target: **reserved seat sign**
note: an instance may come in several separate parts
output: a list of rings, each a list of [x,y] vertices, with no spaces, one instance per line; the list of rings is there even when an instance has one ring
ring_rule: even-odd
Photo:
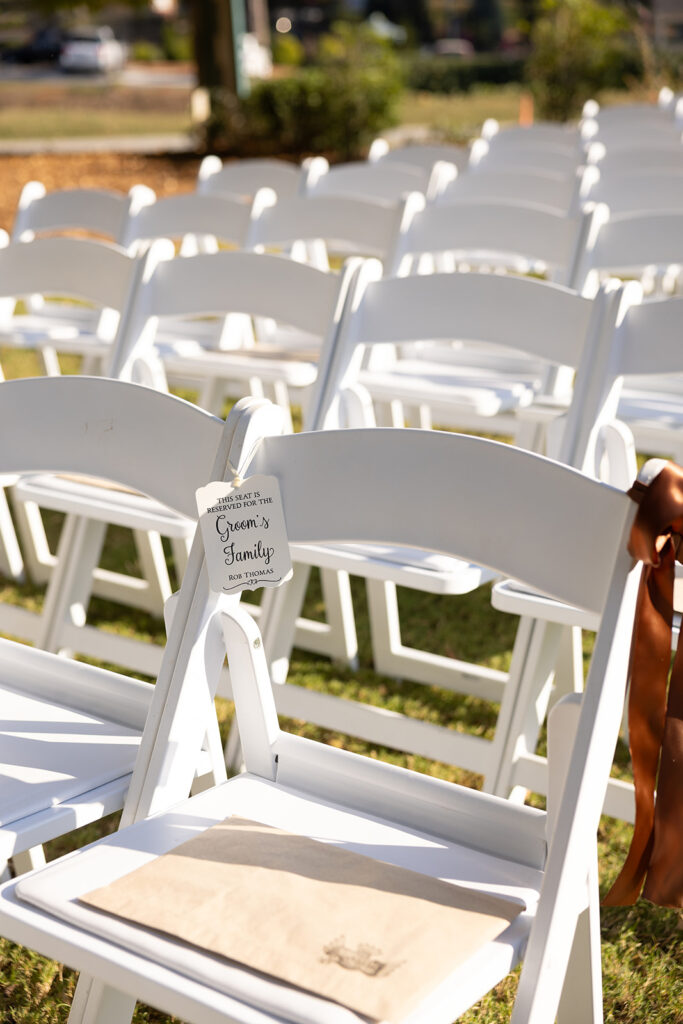
[[[289,579],[293,573],[278,481],[274,476],[256,475],[234,484],[214,480],[196,491],[200,528],[203,541],[211,590],[220,593],[235,593],[243,590],[277,586]]]

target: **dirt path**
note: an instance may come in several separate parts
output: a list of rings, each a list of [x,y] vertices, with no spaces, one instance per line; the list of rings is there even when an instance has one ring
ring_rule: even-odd
[[[30,180],[39,180],[50,190],[61,188],[84,187],[107,188],[124,192],[137,183],[147,184],[160,197],[194,189],[200,159],[196,157],[154,156],[148,157],[131,154],[97,153],[93,154],[36,154],[29,156],[0,156],[0,226],[10,232],[18,199],[23,185]]]

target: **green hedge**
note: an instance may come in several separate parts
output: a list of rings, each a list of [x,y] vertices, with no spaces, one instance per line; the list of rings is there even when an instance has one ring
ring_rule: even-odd
[[[402,86],[399,65],[389,49],[363,28],[340,24],[325,40],[325,46],[321,45],[318,66],[296,70],[288,77],[254,82],[249,95],[239,102],[232,96],[212,94],[212,117],[206,132],[207,146],[213,150],[241,154],[270,154],[287,153],[297,156],[320,153],[345,161],[363,156],[373,138],[396,121],[396,108]]]
[[[255,83],[250,94],[238,105],[231,96],[214,96],[214,118],[209,148],[239,154],[249,153],[262,155],[282,153],[297,155],[320,153],[344,160],[362,157],[376,134],[395,122],[394,108],[401,88],[388,81],[381,73],[366,69],[337,73],[321,69],[305,69],[290,77]]]
[[[565,120],[579,115],[584,102],[604,89],[626,88],[644,76],[644,52],[635,33],[634,25],[625,8],[601,3],[596,0],[543,0],[543,15],[535,23],[532,35],[532,52],[527,65],[527,78],[535,98],[539,116],[557,120]]]
[[[523,81],[525,63],[522,58],[491,54],[469,57],[454,57],[418,54],[404,58],[404,80],[407,87],[413,90],[447,94],[468,91],[474,86],[481,84],[498,85]]]

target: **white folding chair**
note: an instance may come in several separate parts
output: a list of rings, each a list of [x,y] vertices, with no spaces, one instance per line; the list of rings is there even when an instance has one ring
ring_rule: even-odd
[[[469,152],[467,147],[448,143],[410,143],[391,148],[389,144],[385,139],[379,137],[371,144],[368,156],[368,162],[395,162],[427,169],[433,168],[434,164],[440,161],[455,165],[459,172],[465,170],[469,159]]]
[[[156,692],[151,684],[6,640],[1,640],[3,722],[0,728],[0,861],[13,858],[19,871],[41,860],[40,844],[122,808],[147,715]],[[194,488],[212,473],[223,426],[188,403],[135,386],[113,383],[105,378],[36,378],[0,384],[5,427],[13,437],[2,458],[3,473],[69,473],[120,485],[125,493],[137,493],[141,520],[153,502],[192,523],[196,514]],[[212,766],[218,780],[225,774],[217,723],[205,710],[209,757],[201,762],[201,774]]]
[[[181,255],[191,255],[199,251],[208,252],[217,251],[220,243],[240,248],[244,247],[252,218],[255,214],[253,202],[249,197],[238,195],[191,192],[159,199],[129,215],[124,224],[121,236],[122,244],[127,247],[143,244],[157,238],[170,238],[179,242]]]
[[[593,214],[590,210],[572,217],[531,203],[478,202],[464,204],[430,203],[412,219],[409,229],[400,236],[393,262],[394,273],[403,274],[422,257],[437,254],[451,257],[451,266],[457,261],[475,266],[481,264],[523,272],[542,269],[552,281],[572,287],[579,287],[578,269],[580,258],[593,236]],[[450,269],[442,259],[436,266]]]
[[[144,185],[135,185],[125,194],[104,189],[90,188],[59,189],[48,191],[40,181],[30,181],[23,187],[17,206],[12,233],[13,242],[24,242],[47,235],[61,235],[74,233],[121,244],[128,219],[156,199],[154,192]],[[22,329],[32,332],[34,338],[44,335],[38,350],[48,373],[59,373],[58,351],[62,350],[60,343],[64,338],[81,337],[85,347],[84,356],[91,357],[88,347],[96,335],[107,329],[98,316],[87,306],[51,301],[44,296],[38,294],[24,298],[29,316],[24,317]],[[97,372],[100,368],[96,361],[84,369]]]
[[[524,959],[512,1022],[597,1021],[601,1015],[595,837],[623,702],[630,636],[640,573],[625,548],[635,507],[622,493],[534,455],[480,439],[423,431],[340,431],[265,438],[250,460],[255,440],[247,428],[242,461],[233,446],[230,461],[248,473],[272,473],[279,481],[290,541],[298,544],[330,541],[400,543],[471,558],[523,578],[530,586],[603,614],[585,697],[558,707],[553,720],[561,752],[547,814],[280,731],[258,631],[251,617],[233,599],[210,596],[199,546],[193,553],[193,572],[185,577],[174,618],[183,639],[168,650],[156,707],[166,706],[146,731],[123,818],[130,827],[0,890],[0,933],[82,970],[71,1022],[127,1021],[137,998],[195,1024],[283,1022],[345,1024],[362,1019],[359,1014],[303,991],[82,903],[78,898],[123,876],[229,816],[239,815],[450,883],[463,883],[476,903],[478,892],[522,899],[525,909],[496,936],[425,984],[414,1008],[399,1015],[404,1022],[449,1024]],[[207,705],[225,649],[228,653],[248,772],[186,801],[192,759],[204,729]],[[208,418],[201,451],[216,452],[221,428]],[[2,419],[18,411],[0,389]],[[74,404],[56,418],[56,423],[73,421]],[[300,857],[284,866],[302,873]],[[363,500],[348,504],[348,493],[363,493]],[[341,880],[334,869],[326,875],[331,885]],[[508,529],[499,529],[504,508]],[[373,889],[366,889],[370,915]],[[216,641],[222,627],[225,646]]]
[[[38,235],[49,233],[63,233],[71,229],[78,229],[111,241],[122,242],[127,220],[146,205],[155,202],[155,193],[144,185],[135,185],[125,194],[103,189],[89,188],[60,189],[48,191],[40,181],[30,181],[22,188],[15,215],[12,233],[13,241],[30,241]]]
[[[306,390],[317,377],[317,359],[292,359],[290,352],[280,359],[260,355],[258,349],[238,351],[209,350],[194,342],[175,343],[169,351],[158,336],[168,316],[180,321],[199,316],[235,313],[270,317],[331,344],[340,319],[347,292],[359,266],[351,261],[342,275],[329,274],[280,256],[233,251],[156,261],[139,292],[125,333],[120,338],[110,376],[142,380],[163,387],[163,381],[147,375],[146,358],[159,348],[165,356],[169,372],[201,382],[204,400],[220,411],[228,384],[238,385],[243,395],[253,388],[269,387],[278,399],[285,419],[291,426],[289,389]],[[164,515],[157,505],[147,505],[135,496],[99,493],[72,481],[27,477],[17,485],[20,497],[73,514],[58,553],[59,583],[52,589],[46,633],[41,646],[52,651],[66,649],[154,675],[159,670],[160,646],[116,635],[87,624],[86,614],[103,533],[108,522],[131,526],[137,516],[141,528],[172,538],[179,577],[184,573],[188,544],[194,534],[194,519]],[[349,662],[355,655],[355,633],[347,622],[351,596],[330,583],[326,590],[334,626],[326,651]]]
[[[661,282],[662,287],[667,287],[664,279],[669,275],[670,287],[675,287],[683,259],[683,210],[640,211],[611,216],[608,208],[601,204],[596,210],[596,223],[600,226],[591,237],[581,257],[577,273],[587,294],[591,293],[598,281],[607,276],[642,279],[652,282],[651,287],[655,287]]]
[[[572,177],[547,171],[509,170],[481,170],[475,174],[462,173],[444,189],[438,198],[437,203],[465,203],[486,201],[534,203],[568,214],[575,204],[582,190],[582,173],[578,173]]]
[[[299,196],[280,198],[272,205],[263,207],[251,223],[245,247],[259,251],[282,251],[324,270],[330,270],[330,255],[344,258],[350,255],[371,256],[390,263],[399,244],[400,235],[406,230],[414,214],[425,206],[425,198],[419,193],[409,193],[405,198],[389,202],[363,196],[329,195]]]
[[[648,171],[610,172],[599,165],[592,169],[598,172],[594,179],[584,193],[584,201],[604,203],[609,207],[611,216],[618,216],[626,214],[671,210],[680,210],[683,205],[683,163],[678,171],[656,169]]]
[[[565,150],[572,153],[580,152],[582,139],[580,133],[575,126],[550,122],[535,122],[530,125],[503,126],[494,118],[487,118],[482,125],[481,138],[487,141],[491,147],[503,149],[507,148],[516,149],[525,146],[539,146]]]
[[[209,155],[202,160],[198,173],[197,184],[197,191],[203,194],[218,193],[253,196],[262,188],[272,188],[278,196],[296,195],[305,192],[309,182],[313,182],[318,175],[326,173],[328,162],[322,157],[311,158],[299,166],[284,160],[267,158],[244,159],[224,162],[214,155]]]
[[[480,137],[472,144],[467,173],[478,173],[482,171],[494,171],[498,172],[527,170],[548,172],[572,177],[584,160],[580,151],[563,146],[529,142],[513,140],[510,144],[503,145]],[[501,138],[508,133],[500,132]]]
[[[676,96],[671,88],[663,85],[659,90],[656,103],[642,102],[625,103],[606,107],[601,105],[594,99],[587,100],[583,107],[582,114],[583,119],[591,119],[606,123],[623,121],[658,120],[671,120],[676,118]]]
[[[597,164],[604,173],[625,173],[629,171],[664,170],[680,170],[683,163],[683,146],[679,143],[642,147],[636,143],[630,147],[611,147],[609,151],[601,142],[597,141],[588,145],[586,155],[586,164]]]
[[[264,187],[253,197],[223,193],[188,193],[167,197],[145,207],[129,218],[124,229],[123,239],[126,246],[137,248],[159,238],[173,239],[181,256],[215,252],[221,247],[245,249],[253,221],[258,219],[263,208],[275,202],[275,192]],[[163,341],[172,349],[175,344],[191,341],[211,349],[250,347],[254,342],[253,330],[249,319],[237,313],[222,317],[205,317],[193,320],[166,318],[163,328]],[[171,383],[178,386],[192,387],[194,382],[172,376]]]
[[[623,380],[634,376],[680,374],[683,361],[680,350],[680,336],[683,323],[683,298],[628,304],[628,297],[620,321],[601,358],[586,368],[591,379],[576,385],[586,388],[586,426],[591,418],[596,422],[606,422],[615,412]],[[545,759],[536,752],[537,739],[547,709],[552,679],[548,675],[541,648],[537,646],[524,663],[516,687],[518,699],[514,712],[501,728],[507,734],[496,777],[487,781],[489,791],[523,801],[528,790],[546,792],[547,780]],[[493,586],[493,605],[501,610],[545,620],[552,631],[568,624],[590,630],[599,628],[599,617],[560,604],[508,581]],[[610,779],[605,812],[628,821],[633,821],[634,809],[633,787],[628,783]],[[678,403],[670,402],[659,428],[664,451],[668,450],[665,434],[680,434],[683,423],[683,402],[679,395]],[[585,467],[596,471],[595,454]],[[534,629],[544,631],[540,620]],[[594,430],[591,445],[597,443]],[[599,446],[596,451],[599,463]]]
[[[35,323],[30,315],[14,314],[16,300],[25,296],[56,295],[88,304],[88,310],[99,316],[100,326],[83,332],[76,326],[63,329],[59,342],[60,349],[86,355],[100,366],[105,366],[112,353],[114,333],[132,301],[143,270],[142,260],[132,257],[121,247],[98,241],[49,236],[24,243],[14,243],[0,250],[0,329],[3,345],[28,348],[41,344],[45,336],[39,323]],[[42,583],[49,577],[56,562],[49,548],[38,508],[32,503],[16,502],[17,527],[24,542],[24,557],[28,571],[35,582]],[[3,623],[9,633],[39,642],[46,619],[5,604],[2,608]],[[107,582],[100,574],[96,586],[101,593],[106,592]],[[146,547],[143,537],[139,535],[140,552]]]
[[[268,594],[264,604],[263,635],[279,709],[283,714],[362,737],[370,742],[454,764],[488,775],[496,773],[499,739],[491,741],[395,714],[387,716],[385,710],[286,684],[292,646],[312,647],[304,630],[322,632],[324,625],[298,619],[311,565],[358,575],[366,580],[374,667],[377,672],[475,696],[484,700],[509,703],[508,673],[405,645],[402,639],[396,585],[442,595],[466,595],[492,578],[486,571],[465,561],[420,557],[418,552],[387,547],[320,545],[293,548],[294,578],[288,585]],[[329,354],[304,426],[311,431],[338,425],[340,394],[355,382],[364,348],[428,337],[446,344],[458,333],[486,344],[511,347],[572,368],[598,359],[619,310],[619,299],[608,289],[594,303],[566,289],[529,279],[488,275],[440,274],[370,281],[369,265],[350,298],[348,311],[334,353]],[[582,464],[588,435],[577,445],[576,435],[585,398],[586,370],[583,387],[575,397],[571,421],[557,453],[567,464]],[[423,380],[422,391],[432,388],[437,404],[471,406],[475,389],[452,384],[444,374]],[[400,373],[389,386],[400,395]],[[489,386],[489,400],[496,400],[495,386]],[[230,764],[236,758],[232,743],[228,752]]]
[[[457,175],[457,168],[452,164],[441,162],[425,167],[391,161],[381,161],[373,163],[366,161],[356,161],[331,166],[327,172],[308,182],[305,194],[312,196],[331,195],[373,198],[394,203],[411,192],[422,192],[428,201],[436,198],[449,181]]]

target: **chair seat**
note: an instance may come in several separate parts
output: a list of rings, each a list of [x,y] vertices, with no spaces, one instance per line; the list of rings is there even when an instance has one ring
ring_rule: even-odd
[[[186,341],[170,345],[163,343],[157,346],[167,372],[203,378],[234,379],[246,380],[255,377],[268,381],[283,381],[291,387],[308,387],[316,380],[317,369],[314,363],[310,362],[310,353],[290,353],[264,345],[247,351],[207,350],[197,343]]]
[[[66,513],[76,513],[117,525],[142,530],[157,530],[166,536],[184,538],[193,536],[196,525],[194,521],[141,494],[113,487],[106,482],[43,474],[35,474],[21,477],[15,487],[16,495],[20,500],[33,501],[45,508]]]
[[[185,1015],[190,1004],[197,1019],[216,1022],[220,1011],[229,1019],[251,1024],[289,1020],[319,1024],[350,1024],[361,1019],[349,1010],[238,967],[227,961],[80,904],[78,897],[129,872],[233,813],[384,861],[489,893],[504,895],[525,903],[527,909],[493,942],[487,944],[449,977],[406,1021],[428,1020],[445,1024],[473,1002],[518,959],[524,947],[538,897],[542,872],[381,819],[376,820],[345,807],[322,801],[292,789],[245,774],[185,802],[165,814],[154,816],[93,846],[75,861],[67,858],[34,875],[3,887],[0,903],[0,932],[14,935],[19,921],[26,939],[37,910],[54,916],[53,934],[65,961],[86,970],[89,955],[96,957],[104,948],[97,939],[110,941],[105,956],[123,969],[141,998],[150,998],[157,1007]],[[84,927],[88,934],[79,936],[68,924]],[[199,980],[206,987],[200,994],[192,985]]]
[[[379,579],[437,594],[459,594],[468,593],[483,584],[496,578],[496,573],[463,560],[409,548],[365,544],[295,545],[290,548],[293,561],[331,569],[342,569],[352,573],[356,572],[366,578]]]
[[[388,371],[377,370],[361,372],[359,380],[375,398],[387,401],[398,399],[407,402],[428,404],[432,407],[441,406],[451,417],[460,409],[486,418],[529,405],[533,399],[534,391],[528,384],[507,379],[490,372],[472,371],[467,368],[455,368],[447,364],[431,364],[422,360],[400,360]]]
[[[82,322],[67,322],[59,317],[41,316],[28,314],[23,316],[13,317],[10,330],[0,330],[0,344],[16,348],[34,349],[49,345],[58,348],[60,352],[79,355],[106,356],[111,352],[111,344],[95,334],[96,323],[84,318]]]
[[[12,689],[4,682],[0,690],[3,711],[0,732],[2,759],[0,766],[0,804],[3,810],[0,825],[5,826],[17,820],[58,805],[132,772],[140,738],[139,731],[97,716],[88,715],[63,705]]]

